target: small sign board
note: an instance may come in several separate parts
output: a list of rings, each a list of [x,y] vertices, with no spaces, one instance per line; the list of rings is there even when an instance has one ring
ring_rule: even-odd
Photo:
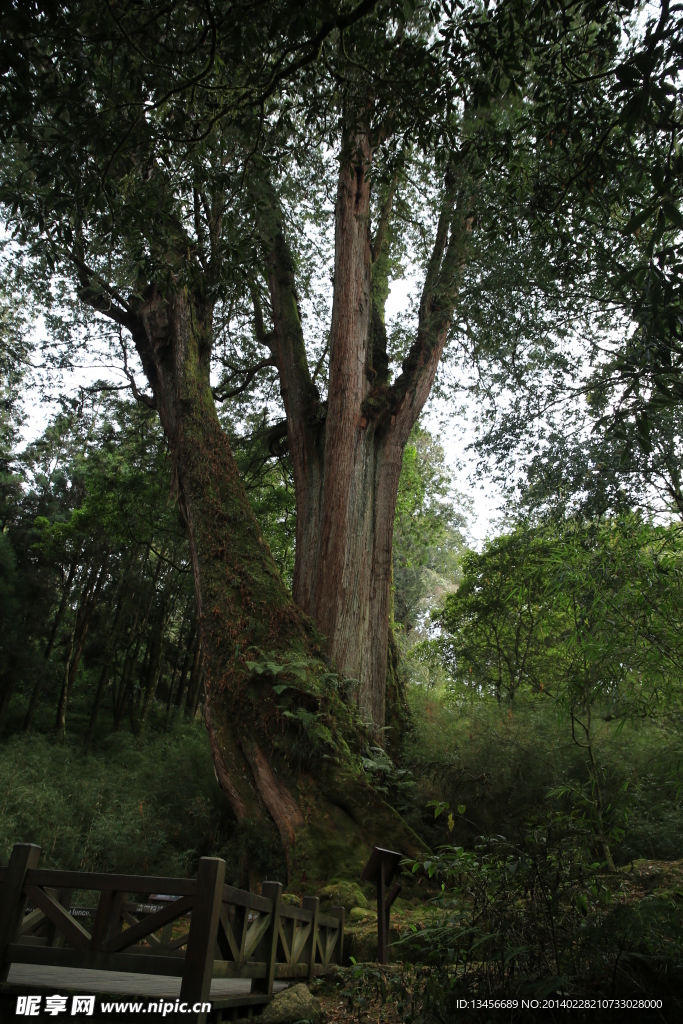
[[[375,847],[361,875],[361,881],[375,883],[377,888],[378,963],[383,964],[388,964],[388,940],[390,925],[390,910],[391,906],[401,890],[401,886],[397,881],[387,893],[384,888],[389,885],[397,870],[403,857],[401,853],[383,848]]]
[[[365,867],[361,876],[361,880],[370,883],[376,882],[381,870],[382,864],[384,867],[384,884],[388,885],[391,881],[403,858],[402,854],[398,852],[378,847],[375,847],[368,862]]]

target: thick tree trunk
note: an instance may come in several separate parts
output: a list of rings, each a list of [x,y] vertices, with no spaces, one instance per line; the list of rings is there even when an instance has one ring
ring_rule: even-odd
[[[268,250],[269,283],[274,333],[266,335],[257,305],[257,333],[275,354],[286,412],[297,499],[297,540],[293,596],[301,608],[312,617],[326,640],[326,651],[342,675],[357,680],[359,709],[376,738],[381,740],[386,718],[386,687],[392,576],[393,525],[404,447],[430,391],[449,328],[464,251],[462,243],[468,224],[465,213],[457,208],[458,194],[452,181],[447,181],[440,220],[422,295],[417,335],[398,380],[389,383],[384,307],[388,286],[384,248],[394,186],[386,193],[375,237],[371,236],[370,182],[371,150],[367,137],[359,136],[349,146],[341,161],[336,208],[335,266],[327,405],[322,405],[308,372],[292,267],[276,202],[271,195],[271,209],[262,214],[261,232]]]
[[[355,740],[349,712],[334,689],[321,682],[325,672],[311,622],[298,609],[287,592],[253,514],[226,437],[218,421],[209,381],[212,309],[189,292],[178,292],[165,300],[152,290],[140,307],[131,327],[173,455],[178,503],[187,528],[194,579],[207,699],[206,716],[217,776],[238,820],[258,820],[261,828],[272,818],[287,856],[290,875],[303,885],[344,873],[355,874],[372,843],[396,843],[407,855],[421,848],[418,839],[364,781],[347,744]],[[291,691],[300,707],[317,713],[330,730],[329,746],[319,746],[280,713],[281,699],[272,686],[286,676],[251,673],[248,665],[292,661],[305,666],[305,683],[298,678]],[[302,742],[315,775],[301,767]],[[344,738],[340,726],[345,718],[348,724]]]

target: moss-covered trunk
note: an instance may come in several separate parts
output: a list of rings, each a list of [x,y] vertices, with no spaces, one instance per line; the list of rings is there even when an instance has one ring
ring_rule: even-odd
[[[373,843],[395,845],[409,855],[419,849],[419,840],[365,783],[352,747],[359,737],[350,709],[344,702],[337,683],[321,658],[313,624],[295,605],[283,583],[251,509],[227,439],[219,423],[210,387],[211,307],[187,291],[165,297],[152,290],[139,306],[134,336],[172,452],[176,494],[189,537],[206,681],[206,721],[218,778],[234,812],[249,832],[255,823],[262,835],[273,821],[286,854],[291,884],[307,887],[338,876],[356,876]]]

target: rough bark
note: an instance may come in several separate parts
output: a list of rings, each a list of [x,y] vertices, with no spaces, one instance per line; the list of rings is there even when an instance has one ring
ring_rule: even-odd
[[[286,852],[291,879],[315,884],[336,874],[356,873],[372,844],[392,842],[409,854],[420,850],[419,840],[365,782],[348,744],[355,736],[351,713],[334,690],[320,682],[325,672],[312,623],[298,609],[287,592],[253,514],[226,437],[218,421],[209,380],[212,308],[200,295],[180,288],[164,296],[152,287],[136,306],[118,315],[133,334],[172,453],[176,497],[188,533],[206,690],[205,715],[219,781],[238,821],[273,822]],[[264,658],[285,662],[295,659],[307,666],[305,682],[298,684],[297,697],[307,709],[325,714],[336,739],[334,751],[309,743],[282,718],[272,679],[249,672],[249,663]],[[295,750],[306,749],[305,764]]]
[[[450,177],[445,184],[443,206],[421,300],[417,336],[396,382],[389,383],[384,303],[388,289],[384,249],[393,196],[393,185],[384,199],[374,241],[370,226],[371,150],[367,137],[355,137],[341,161],[336,206],[335,265],[327,404],[323,405],[311,381],[299,317],[292,264],[274,198],[260,226],[267,246],[273,334],[266,334],[257,308],[257,331],[276,357],[285,407],[297,498],[297,539],[293,597],[325,636],[327,653],[343,675],[357,681],[359,710],[379,740],[386,722],[386,689],[392,574],[393,525],[404,447],[431,388],[449,329],[468,226],[467,207]]]

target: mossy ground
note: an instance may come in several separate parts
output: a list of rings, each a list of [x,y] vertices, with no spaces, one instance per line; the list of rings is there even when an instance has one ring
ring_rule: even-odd
[[[321,1000],[327,1024],[404,1024],[408,1020],[442,1021],[454,1018],[435,1012],[425,1011],[425,991],[432,985],[444,985],[444,976],[433,972],[429,964],[415,965],[400,940],[443,923],[448,913],[429,900],[415,896],[408,900],[397,900],[391,915],[390,965],[381,969],[375,962],[377,946],[376,915],[368,910],[348,918],[345,936],[346,957],[352,956],[358,965],[346,966],[313,983],[313,993]],[[656,961],[651,946],[642,961],[642,975],[632,977],[629,998],[662,998],[661,1009],[624,1011],[624,1019],[640,1022],[658,1021],[673,1024],[680,1020],[681,1002],[680,979],[680,933],[678,956],[671,959],[678,962],[669,978],[662,970],[661,957],[671,954],[675,936],[665,934],[673,916],[680,916],[683,899],[683,861],[659,862],[640,859],[606,879],[614,891],[614,919],[618,928],[630,916],[633,920],[648,922],[658,935],[659,975],[647,960]],[[613,1010],[558,1007],[551,1011],[522,1010],[520,998],[509,1000],[508,1009],[495,1010],[482,1005],[476,1010],[471,998],[464,999],[457,1013],[457,1021],[615,1021],[623,1018]],[[557,984],[548,988],[549,995],[560,1000],[570,989],[588,988],[588,996],[612,996],[612,976],[600,978],[601,948],[595,947],[596,976],[592,979],[559,979]],[[448,986],[457,997],[461,984],[457,971],[451,971]],[[463,985],[461,995],[471,997],[471,989]]]
[[[641,859],[619,869],[616,877],[605,875],[604,880],[610,886],[615,904],[627,907],[639,906],[643,901],[658,897],[669,901],[683,912],[683,860],[664,862]],[[427,928],[436,926],[453,915],[442,910],[433,900],[434,891],[424,886],[415,886],[409,899],[397,899],[391,909],[389,963],[400,964],[407,960],[405,949],[401,949],[400,940]],[[345,927],[345,961],[351,957],[359,963],[375,961],[377,956],[377,916],[374,902],[368,899],[368,909],[352,909],[347,913]]]

